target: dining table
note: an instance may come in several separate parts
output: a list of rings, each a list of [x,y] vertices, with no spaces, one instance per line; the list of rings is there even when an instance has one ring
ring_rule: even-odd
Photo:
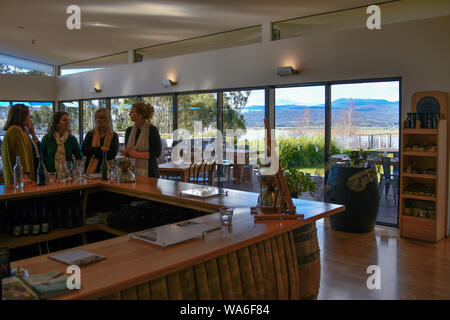
[[[179,164],[176,163],[172,161],[169,162],[160,164],[159,165],[160,176],[165,177],[179,177],[181,182],[187,182],[189,177],[189,171],[191,164],[189,163],[187,164],[183,162]]]
[[[383,155],[377,155],[373,156],[369,155],[367,159],[367,164],[371,164],[376,166],[377,173],[381,173],[381,169],[383,162]],[[334,154],[336,155],[331,155],[330,160],[333,164],[334,163],[341,161],[346,161],[350,160],[350,156],[347,154]],[[390,165],[396,167],[400,166],[399,165],[399,158],[397,157],[390,157]]]

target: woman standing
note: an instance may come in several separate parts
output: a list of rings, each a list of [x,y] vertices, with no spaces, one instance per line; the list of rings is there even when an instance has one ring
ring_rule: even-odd
[[[103,152],[107,152],[107,160],[111,160],[115,158],[118,152],[118,148],[119,144],[118,139],[118,135],[112,130],[112,121],[110,113],[107,108],[98,109],[95,114],[96,128],[88,132],[82,144],[82,152],[86,159],[85,169],[87,174],[100,172],[101,166],[103,159]]]
[[[35,178],[35,168],[33,162],[33,151],[28,132],[24,130],[31,120],[30,111],[28,107],[22,104],[16,104],[9,109],[8,116],[4,129],[6,132],[2,145],[2,156],[5,184],[6,185],[14,184],[13,169],[16,163],[16,156],[20,156],[20,162],[23,167],[23,176],[24,184],[31,184]]]
[[[159,169],[157,163],[157,158],[160,156],[162,147],[161,140],[158,129],[150,123],[154,112],[154,109],[152,105],[140,102],[137,102],[132,105],[130,116],[131,121],[135,122],[134,126],[127,128],[125,135],[125,143],[126,149],[121,151],[126,157],[135,158],[136,160],[136,174],[139,176],[145,176],[159,178]]]
[[[71,134],[69,116],[67,112],[59,111],[53,114],[50,125],[48,130],[48,134],[43,137],[41,145],[41,152],[43,160],[48,172],[59,172],[59,166],[61,162],[64,165],[66,161],[72,161],[74,155],[76,160],[81,160],[82,156],[81,149],[76,137]]]

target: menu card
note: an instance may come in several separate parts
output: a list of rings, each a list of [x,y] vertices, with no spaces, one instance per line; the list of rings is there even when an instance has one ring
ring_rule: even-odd
[[[69,265],[75,265],[80,266],[84,265],[100,260],[105,259],[105,257],[100,255],[95,254],[90,252],[78,249],[74,249],[69,251],[49,256],[49,258],[62,262]]]
[[[212,225],[200,223],[193,221],[188,221],[175,224],[171,224],[141,231],[130,234],[130,238],[144,241],[164,247],[187,241],[193,239],[201,237],[208,231],[219,229],[221,227]]]

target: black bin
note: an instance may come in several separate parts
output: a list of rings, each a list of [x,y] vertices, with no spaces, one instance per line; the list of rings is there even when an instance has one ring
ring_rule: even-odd
[[[344,167],[333,165],[330,170],[327,181],[328,190],[326,193],[326,201],[332,203],[346,205],[346,211],[330,216],[330,223],[332,229],[345,232],[364,233],[372,231],[374,228],[379,207],[379,199],[378,195],[379,189],[377,178],[367,184],[364,190],[357,192],[350,190],[347,186],[347,179],[357,173],[367,169],[359,167]]]

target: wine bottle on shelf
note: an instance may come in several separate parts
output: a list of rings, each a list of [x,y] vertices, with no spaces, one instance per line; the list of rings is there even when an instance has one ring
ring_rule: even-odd
[[[31,233],[32,226],[31,221],[31,213],[32,213],[29,207],[27,206],[23,206],[21,210],[20,210],[22,214],[22,234],[25,236],[30,235]]]
[[[55,210],[56,214],[55,217],[55,228],[63,228],[64,226],[64,216],[63,201],[57,198],[55,202]]]
[[[54,205],[51,200],[51,198],[45,198],[47,211],[49,224],[49,232],[54,229]]]
[[[35,236],[39,235],[41,231],[41,221],[40,216],[39,207],[35,205],[30,202],[30,205],[32,209],[32,235]]]
[[[20,162],[20,156],[16,156],[16,163],[13,169],[14,183],[14,188],[17,189],[23,190],[24,185],[23,176],[23,167]]]
[[[36,173],[37,185],[39,186],[43,186],[47,184],[47,176],[46,169],[43,162],[42,157],[39,158],[39,163],[38,168]]]
[[[107,154],[104,150],[103,155],[103,159],[101,167],[101,179],[104,180],[108,180],[108,167],[107,158]]]
[[[431,129],[432,127],[433,129],[432,113],[427,113],[427,128]]]
[[[19,237],[22,233],[22,225],[20,212],[20,208],[18,204],[19,203],[14,203],[11,207],[9,213],[9,218],[10,232],[11,236],[15,237]]]
[[[68,228],[73,228],[74,226],[73,205],[70,200],[72,200],[71,199],[70,195],[66,197],[66,202],[67,204],[65,208],[63,209],[65,213],[65,227]]]
[[[45,199],[42,199],[42,206],[41,213],[42,211],[41,224],[41,231],[44,235],[45,234],[49,232],[49,226],[50,222],[49,215],[49,209],[47,205],[46,207],[46,203]]]
[[[75,208],[74,211],[75,225],[78,226],[82,226],[83,224],[82,210],[81,199],[81,198],[78,191],[74,195],[74,204]]]

